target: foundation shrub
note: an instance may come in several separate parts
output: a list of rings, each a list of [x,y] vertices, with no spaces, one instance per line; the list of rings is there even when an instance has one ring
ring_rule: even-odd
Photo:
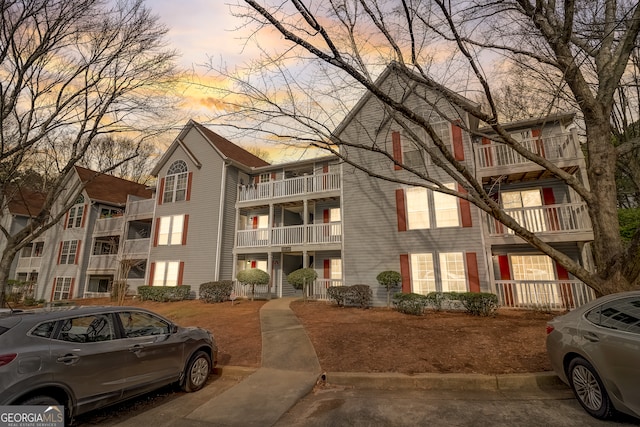
[[[496,294],[488,293],[466,292],[456,294],[456,298],[462,305],[469,314],[477,316],[489,316],[494,315],[498,307],[498,298]]]
[[[327,294],[329,298],[335,301],[338,306],[344,306],[345,304],[346,296],[349,290],[349,286],[332,286],[327,288]]]
[[[220,302],[229,301],[231,294],[233,290],[233,282],[229,280],[225,281],[221,281],[207,282],[200,285],[199,292],[199,298],[203,300],[208,303]]]
[[[357,306],[363,308],[367,308],[371,306],[372,301],[373,297],[373,293],[369,285],[360,284],[356,284],[348,287],[348,292],[347,290],[345,304]]]
[[[393,303],[395,310],[405,314],[420,316],[424,314],[426,309],[430,304],[429,296],[413,293],[402,293],[401,292],[394,294]]]
[[[160,302],[181,301],[189,298],[191,290],[189,286],[140,286],[137,290],[141,300],[143,301],[147,300]]]

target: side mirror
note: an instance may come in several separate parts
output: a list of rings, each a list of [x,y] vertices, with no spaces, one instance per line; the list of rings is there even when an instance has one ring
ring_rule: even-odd
[[[178,326],[174,324],[171,324],[169,330],[170,328],[170,333],[173,334],[177,333],[178,331]]]

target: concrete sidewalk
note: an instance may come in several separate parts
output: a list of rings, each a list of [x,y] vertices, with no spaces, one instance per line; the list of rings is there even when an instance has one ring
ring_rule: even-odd
[[[272,426],[288,410],[313,389],[321,373],[319,362],[311,342],[304,329],[289,306],[293,298],[283,298],[268,301],[260,310],[260,316],[262,332],[262,362],[260,368],[241,382],[196,409],[187,416],[185,422],[205,423],[222,426]]]

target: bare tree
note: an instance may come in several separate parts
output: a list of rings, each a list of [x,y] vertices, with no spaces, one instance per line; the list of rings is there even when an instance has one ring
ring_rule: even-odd
[[[423,187],[464,198],[511,229],[518,236],[552,258],[601,295],[640,287],[640,230],[627,246],[621,240],[617,215],[615,171],[620,154],[635,147],[632,142],[613,145],[611,120],[615,93],[627,69],[640,29],[640,8],[636,2],[608,0],[569,2],[515,0],[450,2],[442,0],[426,0],[390,2],[373,0],[332,0],[325,2],[246,0],[233,9],[236,15],[245,18],[253,40],[272,39],[274,33],[284,38],[283,49],[263,48],[264,57],[243,70],[218,70],[237,83],[232,91],[221,94],[228,105],[224,118],[240,128],[252,127],[272,137],[290,138],[303,146],[315,146],[333,152],[349,164],[375,177],[388,179],[347,156],[348,148],[369,149],[393,161],[393,154],[376,145],[358,145],[337,136],[333,131],[357,98],[367,90],[384,106],[385,114],[408,130],[417,128],[434,142],[432,147],[415,131],[411,138],[444,170],[463,187],[464,191],[451,190],[427,175],[411,169]],[[402,93],[395,96],[376,84],[376,77],[392,61],[403,88],[425,87],[469,116],[488,125],[497,136],[491,139],[506,145],[530,161],[539,165],[572,188],[585,201],[593,225],[596,271],[590,271],[519,224],[488,193],[463,163],[457,161],[426,119],[402,103]],[[552,101],[546,108],[550,112],[568,102],[578,107],[583,123],[589,185],[517,142],[504,127],[496,94],[501,82],[490,80],[494,69],[514,64],[529,67],[531,77],[544,82]],[[486,100],[485,107],[466,101],[479,96]],[[477,131],[469,126],[465,130],[478,136]],[[461,117],[447,116],[452,123]]]
[[[4,300],[4,289],[12,262],[17,252],[56,223],[74,203],[83,185],[72,186],[69,178],[74,166],[83,158],[96,139],[102,135],[120,133],[136,142],[130,153],[101,172],[113,170],[136,156],[140,148],[139,141],[172,126],[167,121],[175,101],[171,96],[173,84],[179,76],[174,63],[176,53],[166,47],[164,38],[167,31],[139,0],[111,2],[103,0],[24,0],[20,1],[0,1],[0,68],[3,77],[0,83],[0,161],[5,172],[1,186],[4,203],[10,198],[4,196],[18,170],[38,165],[47,171],[49,179],[44,200],[40,208],[29,213],[30,219],[26,226],[17,231],[1,228],[4,243],[0,263],[0,305]]]

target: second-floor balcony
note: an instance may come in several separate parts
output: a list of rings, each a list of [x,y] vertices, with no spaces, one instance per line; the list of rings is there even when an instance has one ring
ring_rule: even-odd
[[[146,259],[148,255],[150,246],[150,238],[145,238],[143,239],[135,239],[125,240],[123,244],[122,251],[122,258],[127,259]]]
[[[126,215],[129,220],[134,219],[145,218],[149,218],[153,216],[155,203],[155,199],[145,199],[143,200],[138,200],[134,201],[128,200],[126,207]]]
[[[241,248],[254,247],[285,246],[289,246],[311,244],[332,244],[341,243],[342,237],[342,226],[340,222],[279,227],[274,227],[270,229],[260,229],[240,230],[237,234],[237,247]]]
[[[497,174],[502,175],[525,173],[531,170],[538,170],[543,168],[529,160],[508,145],[493,142],[489,144],[476,145],[474,149],[479,175],[485,177]],[[575,167],[578,159],[582,158],[576,132],[543,136],[520,141],[521,145],[527,150],[555,163],[559,168]]]
[[[562,204],[512,209],[505,209],[505,212],[512,217],[521,225],[533,233],[558,234],[572,232],[577,232],[592,233],[592,228],[591,221],[587,211],[586,204],[582,203],[572,203],[568,204]],[[514,235],[513,231],[492,217],[487,216],[489,235],[493,237]]]
[[[22,271],[23,270],[37,270],[41,267],[42,257],[19,257],[17,264],[17,269]]]
[[[118,255],[114,254],[107,254],[105,255],[92,255],[89,257],[89,261],[87,269],[91,271],[95,271],[116,270],[118,267]]]
[[[264,200],[319,193],[336,191],[340,190],[341,181],[339,173],[321,174],[309,175],[249,185],[240,186],[238,194],[238,201],[241,202],[259,200]]]
[[[124,216],[117,216],[115,217],[107,218],[103,218],[97,219],[93,231],[93,235],[96,236],[115,235],[119,235],[123,232],[124,222]]]

